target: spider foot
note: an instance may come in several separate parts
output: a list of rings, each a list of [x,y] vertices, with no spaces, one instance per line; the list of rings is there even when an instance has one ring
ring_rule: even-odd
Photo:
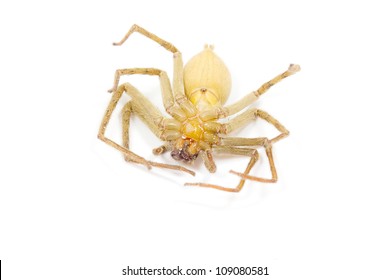
[[[268,183],[276,183],[277,181],[277,179],[271,178],[273,179],[269,179],[253,176],[241,173],[236,171],[230,170],[230,173],[234,174],[242,178],[243,179],[251,180],[259,182]]]
[[[301,68],[300,67],[298,64],[290,64],[288,70],[290,73],[294,74],[300,71]]]

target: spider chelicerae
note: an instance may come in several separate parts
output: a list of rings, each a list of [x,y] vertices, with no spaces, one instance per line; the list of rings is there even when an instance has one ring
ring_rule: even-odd
[[[165,71],[153,68],[140,68],[120,69],[116,70],[113,88],[109,90],[113,95],[103,118],[98,134],[98,138],[123,153],[126,161],[144,165],[149,168],[156,167],[183,171],[195,176],[194,172],[182,166],[155,162],[147,160],[131,151],[129,147],[129,131],[130,117],[132,113],[138,116],[156,136],[164,142],[160,147],[153,149],[153,154],[158,155],[170,151],[172,157],[176,160],[190,163],[201,157],[207,169],[212,173],[216,171],[216,165],[213,159],[213,153],[221,153],[248,156],[249,161],[244,172],[229,171],[240,177],[238,185],[234,188],[205,183],[185,183],[188,185],[206,187],[232,192],[239,192],[247,179],[260,182],[273,183],[277,181],[277,174],[273,158],[272,149],[273,144],[289,135],[288,130],[274,118],[263,110],[252,108],[247,109],[230,120],[223,122],[219,121],[240,112],[253,103],[272,86],[287,77],[299,71],[299,65],[291,64],[287,70],[264,84],[260,88],[245,96],[238,101],[228,106],[224,105],[228,98],[231,88],[231,79],[229,71],[222,60],[214,52],[212,46],[206,45],[203,51],[192,58],[184,67],[181,54],[175,46],[137,25],[133,25],[121,41],[113,44],[118,46],[123,44],[133,32],[137,32],[158,43],[167,50],[173,53],[174,70],[172,86]],[[119,84],[120,76],[134,74],[157,76],[159,77],[164,108],[170,117],[165,116],[141,93],[129,83]],[[258,118],[263,119],[274,126],[281,134],[271,139],[264,137],[250,138],[225,136]],[[104,135],[111,116],[119,100],[125,91],[132,99],[124,105],[122,112],[122,146]],[[259,153],[255,147],[264,147],[269,163],[272,178],[261,178],[249,174],[259,157]]]

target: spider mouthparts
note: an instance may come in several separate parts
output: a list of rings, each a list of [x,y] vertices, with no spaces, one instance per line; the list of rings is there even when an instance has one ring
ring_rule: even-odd
[[[200,151],[200,148],[197,142],[192,139],[188,138],[179,138],[173,146],[172,153],[171,151],[171,156],[176,160],[183,161],[187,163],[191,163],[197,158]]]
[[[192,154],[187,151],[189,150],[183,149],[176,149],[171,152],[171,156],[176,160],[183,161],[187,163],[191,163],[192,162],[197,158],[198,154]]]

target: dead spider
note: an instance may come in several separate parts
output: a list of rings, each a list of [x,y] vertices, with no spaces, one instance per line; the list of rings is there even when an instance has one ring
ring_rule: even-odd
[[[240,100],[229,106],[223,106],[228,98],[231,87],[231,78],[228,70],[224,63],[213,51],[213,46],[206,45],[204,50],[190,60],[183,69],[182,55],[173,45],[142,28],[134,24],[121,41],[113,45],[122,45],[132,33],[137,32],[158,43],[173,54],[174,68],[172,88],[166,72],[153,68],[136,68],[116,70],[113,88],[109,90],[113,95],[103,118],[98,134],[98,138],[123,153],[126,161],[142,164],[149,168],[156,167],[179,170],[195,176],[194,172],[181,166],[159,163],[147,160],[129,150],[129,126],[131,113],[135,113],[164,144],[153,150],[154,155],[159,155],[167,151],[171,151],[171,156],[176,160],[192,163],[200,155],[210,173],[217,171],[212,152],[248,156],[250,160],[244,172],[229,171],[241,177],[238,185],[233,189],[212,184],[200,183],[185,183],[188,185],[206,187],[232,192],[239,192],[244,185],[246,179],[262,182],[273,183],[277,181],[277,175],[272,154],[272,144],[288,136],[288,130],[274,118],[263,110],[252,108],[246,110],[229,121],[222,123],[217,121],[239,112],[253,103],[273,85],[300,70],[299,65],[291,64],[287,70],[264,84],[257,90],[245,96]],[[129,83],[125,83],[118,86],[120,76],[135,74],[159,76],[160,81],[163,103],[167,113],[172,117],[164,117],[158,109],[143,95]],[[271,139],[264,137],[253,138],[223,137],[233,131],[246,125],[258,117],[273,125],[281,134]],[[124,107],[122,111],[122,129],[123,145],[120,145],[104,136],[106,128],[113,112],[124,91],[132,98]],[[252,176],[248,174],[260,156],[254,146],[264,146],[269,162],[272,178],[268,179]]]

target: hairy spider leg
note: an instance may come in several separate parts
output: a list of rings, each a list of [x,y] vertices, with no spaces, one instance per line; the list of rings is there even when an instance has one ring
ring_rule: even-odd
[[[246,179],[255,181],[259,182],[268,183],[276,183],[278,179],[276,169],[273,158],[272,149],[272,145],[267,145],[265,148],[266,154],[269,161],[270,171],[271,169],[271,174],[272,178],[270,179],[262,178],[250,175],[243,173],[238,172],[231,170],[230,169],[230,173],[240,176],[241,178],[245,180]]]
[[[181,115],[183,110],[187,115],[191,115],[195,114],[195,108],[191,102],[187,98],[184,91],[183,72],[183,65],[182,56],[179,50],[172,44],[162,39],[154,34],[135,24],[131,27],[122,40],[116,43],[112,43],[116,46],[121,46],[129,37],[129,36],[135,32],[139,33],[159,44],[167,50],[173,53],[173,61],[174,59],[173,68],[173,80],[172,84],[173,88],[173,95],[177,103],[180,107],[174,105],[174,103],[170,103],[170,105],[165,107],[166,111],[172,116],[177,115]],[[116,72],[113,91],[118,84],[120,76],[127,74],[122,71]]]
[[[145,36],[158,43],[163,47],[169,51],[173,52],[174,53],[178,52],[177,48],[170,43],[160,38],[154,34],[135,24],[134,24],[122,39],[121,41],[114,43],[113,44],[113,45],[118,46],[122,45],[129,37],[132,33],[137,32]]]
[[[121,85],[113,95],[104,115],[98,134],[98,138],[107,144],[115,148],[124,154],[127,160],[135,163],[144,165],[150,169],[151,166],[181,171],[188,173],[194,176],[194,172],[181,166],[165,164],[146,160],[146,159],[129,150],[129,147],[124,147],[118,144],[104,135],[108,124],[119,100],[123,94],[124,91],[133,98],[130,104],[125,109],[123,124],[124,125],[130,124],[130,115],[133,110],[155,134],[164,131],[155,125],[156,119],[163,119],[161,114],[141,93],[128,83],[126,83]],[[143,113],[140,113],[140,110],[134,110],[136,107],[134,102],[138,102],[138,106],[145,108],[147,108],[147,114]],[[123,134],[129,137],[129,131],[125,128],[123,128]]]
[[[257,150],[253,148],[248,148],[228,146],[218,146],[213,149],[217,153],[222,153],[236,155],[249,156],[250,160],[243,174],[248,174],[254,165],[257,161],[259,157]],[[203,183],[185,183],[186,186],[197,186],[202,187],[213,188],[219,190],[230,192],[239,192],[243,188],[246,178],[242,178],[239,182],[237,186],[234,188],[225,187],[213,184]]]
[[[252,138],[230,137],[222,138],[221,142],[222,146],[217,146],[212,149],[215,151],[221,153],[239,154],[251,157],[249,162],[244,172],[242,173],[231,170],[230,172],[241,177],[242,178],[239,183],[235,188],[222,187],[214,184],[198,183],[187,183],[185,185],[207,187],[232,192],[239,192],[243,187],[246,179],[268,183],[275,183],[277,180],[277,174],[272,152],[272,144],[288,136],[289,132],[282,124],[266,112],[259,109],[251,108],[234,118],[230,121],[222,125],[221,132],[223,134],[227,134],[246,125],[257,118],[263,119],[274,126],[280,133],[279,135],[271,139],[264,137]],[[270,179],[262,178],[249,175],[250,171],[258,159],[259,156],[257,150],[253,148],[239,148],[243,146],[261,146],[265,147],[266,153],[269,163],[272,178]],[[211,156],[208,160],[212,160]]]
[[[273,144],[288,136],[289,132],[280,122],[266,112],[259,109],[254,109],[255,116],[260,118],[266,121],[274,126],[280,133],[279,135],[271,139],[265,138],[255,138],[251,139],[249,138],[237,139],[231,144],[240,146],[244,146],[254,140],[262,143],[258,144],[265,147],[267,157],[269,161],[270,168],[272,177],[271,179],[267,179],[253,176],[250,176],[247,174],[234,171],[231,170],[230,172],[239,176],[243,178],[261,182],[265,182],[270,183],[277,182],[277,174],[276,169],[273,158],[272,147]]]
[[[270,140],[264,137],[254,138],[242,138],[236,137],[222,138],[221,144],[232,148],[236,146],[264,146],[269,163],[272,177],[271,179],[267,179],[248,175],[256,160],[252,156],[244,173],[238,172],[231,170],[230,172],[239,176],[244,180],[241,180],[236,188],[227,188],[216,185],[203,183],[188,183],[185,185],[208,187],[226,191],[237,192],[241,190],[244,184],[246,179],[248,179],[261,182],[272,183],[277,181],[277,174],[273,158],[272,149],[272,144],[288,136],[289,132],[281,123],[264,111],[257,109],[249,109],[230,121],[222,125],[219,131],[220,134],[227,134],[241,127],[243,127],[258,117],[265,120],[274,126],[282,133]],[[290,64],[288,70],[278,75],[269,81],[265,83],[257,90],[245,96],[241,99],[231,105],[220,108],[212,108],[213,112],[207,112],[208,115],[212,115],[216,119],[221,119],[239,112],[256,101],[260,95],[264,94],[268,89],[285,78],[294,74],[300,70],[300,66],[295,64]],[[213,163],[212,156],[208,156],[209,165]]]
[[[229,106],[219,107],[214,107],[208,110],[203,111],[202,114],[203,116],[207,116],[207,119],[212,120],[222,119],[235,114],[239,112],[247,107],[257,101],[258,97],[266,92],[270,88],[277,83],[286,78],[300,71],[300,66],[296,64],[290,64],[289,68],[284,72],[278,75],[272,79],[265,83],[258,89],[248,94]]]
[[[228,116],[235,114],[242,110],[253,103],[258,99],[258,97],[265,93],[270,88],[284,79],[300,71],[300,66],[295,64],[291,64],[288,69],[284,72],[278,75],[269,81],[263,84],[260,88],[253,92],[248,94],[242,98],[238,101],[230,105],[223,108],[223,110],[226,114]]]
[[[114,86],[108,91],[111,92],[116,91],[118,86],[120,77],[124,75],[129,75],[140,74],[145,75],[158,76],[160,81],[160,85],[161,89],[164,108],[169,109],[174,105],[174,100],[171,87],[168,76],[165,71],[159,69],[151,68],[132,68],[128,69],[119,69],[115,71]]]

